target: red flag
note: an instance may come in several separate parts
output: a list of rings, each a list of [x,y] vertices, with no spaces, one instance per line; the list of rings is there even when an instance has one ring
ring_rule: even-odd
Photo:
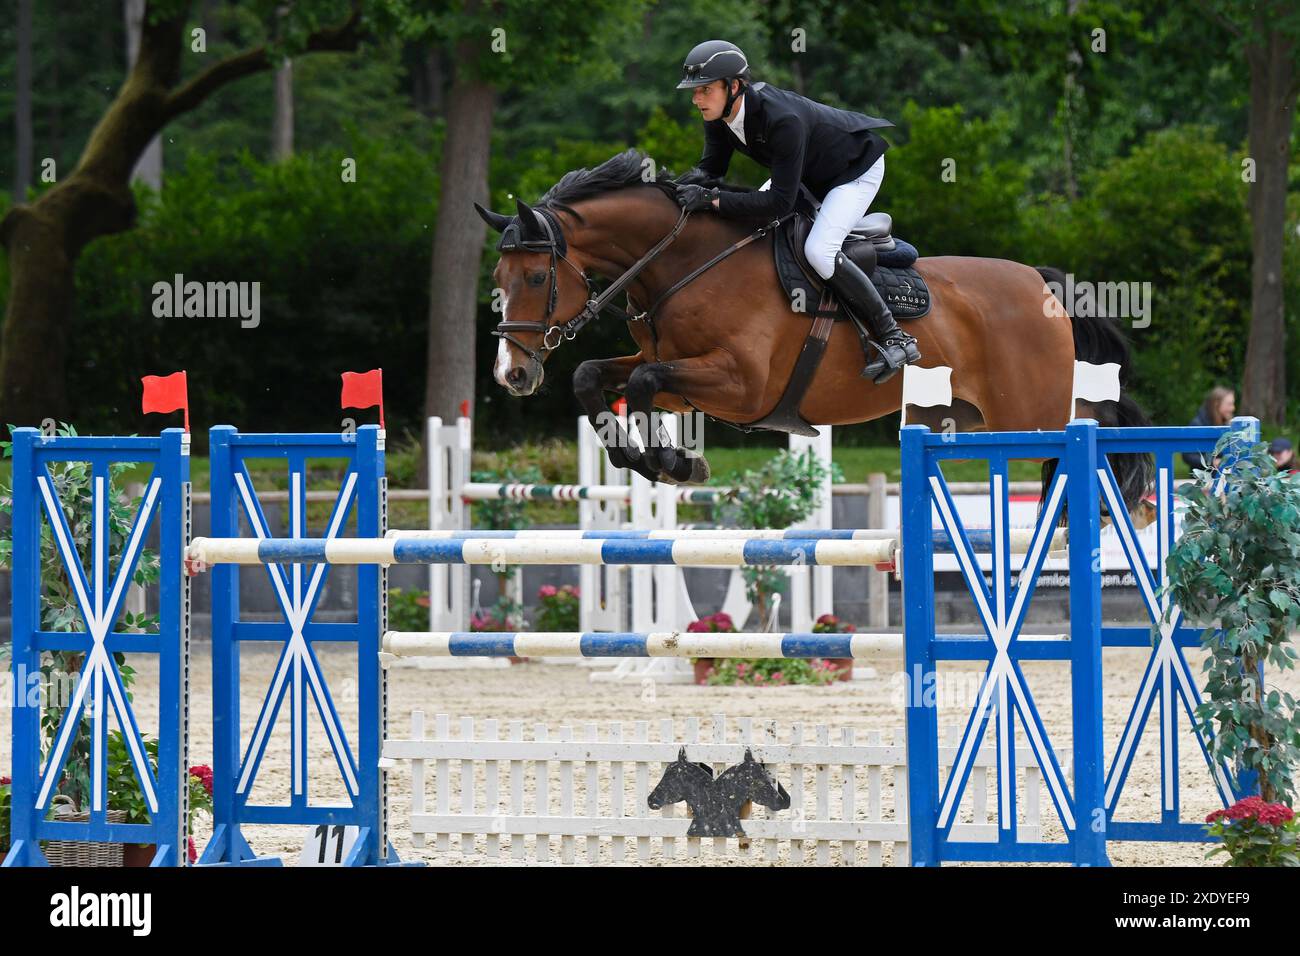
[[[157,376],[151,375],[142,377],[143,392],[142,399],[142,413],[167,413],[179,410],[184,410],[184,428],[187,434],[190,430],[186,371],[182,370],[167,376]]]
[[[341,408],[364,408],[379,405],[380,428],[384,427],[383,397],[382,388],[382,369],[377,369],[367,372],[342,372]]]
[[[470,402],[467,400],[463,400],[460,404],[460,417],[465,418],[469,418],[469,412]]]

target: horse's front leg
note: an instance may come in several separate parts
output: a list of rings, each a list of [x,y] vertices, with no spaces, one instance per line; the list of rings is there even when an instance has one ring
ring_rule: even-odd
[[[605,403],[604,392],[609,391],[623,391],[635,370],[644,364],[644,358],[640,354],[618,358],[585,361],[578,366],[573,375],[574,392],[588,419],[607,452],[611,464],[617,468],[633,470],[652,481],[658,480],[658,470],[654,463],[645,461],[641,452],[633,443],[616,416],[611,413]]]
[[[647,434],[642,435],[646,456],[656,462],[662,480],[678,483],[704,483],[710,476],[709,464],[701,455],[660,440],[651,427],[651,414],[656,404],[665,405],[667,396],[681,396],[683,402],[689,401],[691,395],[714,395],[740,388],[731,353],[722,349],[715,349],[703,355],[665,362],[644,363],[635,368],[629,377],[626,390],[629,420],[639,426],[644,424]]]

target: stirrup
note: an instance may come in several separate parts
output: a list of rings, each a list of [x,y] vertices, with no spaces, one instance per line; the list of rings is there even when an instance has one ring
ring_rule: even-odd
[[[896,330],[886,337],[884,346],[871,339],[870,344],[879,352],[879,358],[866,364],[861,374],[862,378],[871,378],[876,385],[883,384],[893,377],[902,367],[920,360],[921,356],[914,337],[900,330]],[[890,351],[895,351],[901,358],[896,364],[891,359]]]
[[[867,363],[860,374],[861,378],[871,378],[876,385],[885,383],[897,373],[907,362],[907,356],[901,346],[894,346],[900,359],[896,364],[891,357],[890,350],[871,339],[870,343],[878,353],[878,358]]]

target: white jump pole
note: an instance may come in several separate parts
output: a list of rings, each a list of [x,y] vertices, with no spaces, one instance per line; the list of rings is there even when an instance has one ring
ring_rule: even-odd
[[[444,425],[440,416],[428,418],[426,441],[429,506],[429,526],[431,530],[462,530],[468,527],[467,507],[458,491],[470,480],[472,449],[471,419],[461,415],[454,426]],[[470,614],[470,587],[472,568],[462,565],[429,565],[430,624],[433,629],[468,627]],[[468,658],[447,659],[421,659],[414,662],[419,669],[464,669],[509,667],[509,661]]]
[[[632,566],[625,571],[629,594],[632,630],[682,630],[699,617],[692,606],[682,568],[670,566]],[[640,530],[673,530],[677,527],[675,486],[667,483],[653,483],[636,473],[630,473],[631,527]],[[635,682],[648,679],[661,683],[688,684],[695,682],[693,668],[688,660],[681,658],[630,658],[619,661],[613,669],[591,672],[590,679],[595,682]],[[664,413],[657,417],[670,441],[676,444],[681,431],[678,416]],[[619,403],[620,421],[626,432],[640,448],[643,443],[640,433],[629,428],[625,403]]]
[[[795,632],[811,632],[816,619],[821,615],[833,613],[833,569],[829,567],[804,567],[789,567],[789,577],[791,588],[790,615],[790,631]],[[818,486],[819,496],[818,506],[804,521],[794,524],[793,528],[816,529],[829,529],[833,527],[832,479],[830,471],[832,452],[831,427],[821,426],[816,437],[790,435],[789,450],[792,455],[803,455],[810,452],[826,471]]]
[[[626,627],[626,568],[607,566],[581,566],[579,570],[580,604],[580,629],[584,632],[607,631],[623,631]],[[627,470],[613,467],[595,429],[584,415],[578,419],[578,484],[584,486],[606,485],[613,486],[626,486],[628,482]],[[623,502],[580,499],[578,503],[580,530],[623,529],[627,518],[627,507]]]

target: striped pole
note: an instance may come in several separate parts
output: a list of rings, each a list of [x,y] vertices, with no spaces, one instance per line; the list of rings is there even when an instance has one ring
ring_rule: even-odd
[[[629,503],[631,496],[630,487],[619,485],[587,485],[466,482],[457,492],[460,498],[467,501],[505,500],[520,501],[603,501]],[[679,504],[716,504],[732,492],[729,488],[678,487],[674,493]]]
[[[394,540],[453,540],[478,539],[553,540],[563,541],[612,539],[664,541],[697,540],[794,540],[897,541],[900,537],[900,531],[883,529],[773,529],[697,528],[668,530],[603,529],[589,530],[561,529],[485,530],[390,530],[385,537]],[[1013,553],[1026,553],[1031,542],[1033,533],[1031,529],[1010,529],[1010,545]],[[973,547],[980,550],[989,550],[992,546],[992,530],[966,528],[966,534]],[[946,531],[934,528],[933,539],[936,549],[952,551]],[[1057,529],[1050,550],[1064,550],[1068,543],[1067,529]]]
[[[543,633],[507,632],[389,632],[383,638],[383,652],[398,658],[427,657],[546,657],[551,656],[601,658],[689,657],[744,658],[864,658],[889,652],[902,644],[899,635],[812,633],[722,633],[658,632],[645,633],[567,632]]]
[[[186,554],[190,561],[208,565],[225,564],[250,565],[261,563],[357,565],[428,564],[583,565],[665,565],[715,567],[809,565],[862,566],[892,564],[896,540],[841,540],[738,538],[679,539],[657,540],[609,538],[582,539],[532,538],[363,539],[351,538],[199,538],[193,540]]]

